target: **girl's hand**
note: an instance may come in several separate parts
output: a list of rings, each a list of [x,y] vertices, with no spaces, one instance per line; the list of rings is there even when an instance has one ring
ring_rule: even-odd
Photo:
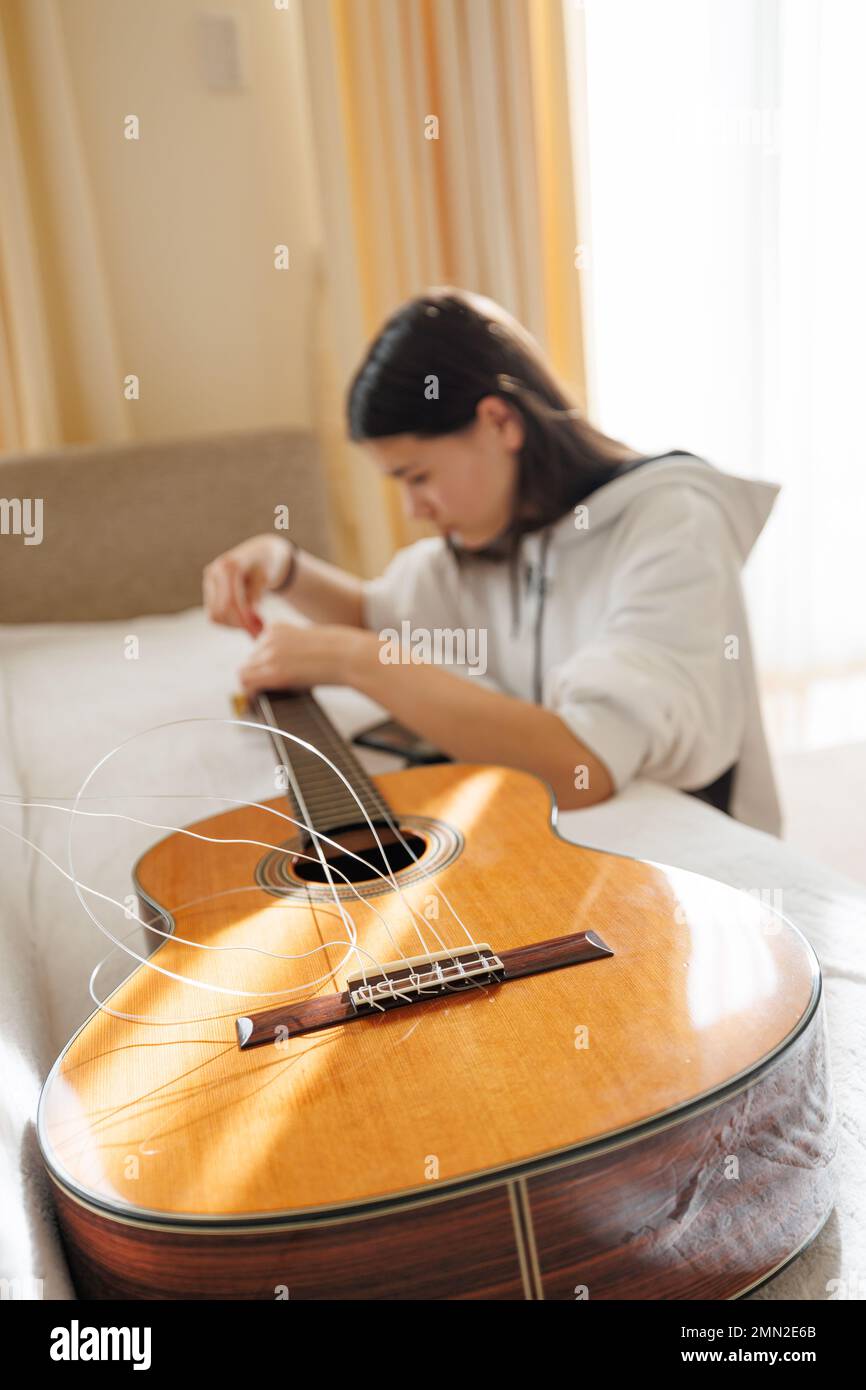
[[[254,607],[265,591],[279,587],[285,576],[291,553],[291,545],[285,537],[265,533],[251,538],[219,556],[205,567],[203,574],[203,600],[207,615],[212,621],[245,629],[254,637],[259,637],[264,625]]]
[[[290,624],[274,624],[264,629],[256,642],[248,659],[240,669],[239,678],[246,694],[268,689],[306,689],[319,684],[350,684],[356,663],[367,656],[375,660],[378,653],[378,641],[375,634],[353,627],[335,625],[302,627]]]

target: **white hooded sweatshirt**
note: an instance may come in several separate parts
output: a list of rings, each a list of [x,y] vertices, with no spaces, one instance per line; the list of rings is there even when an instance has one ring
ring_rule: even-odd
[[[472,630],[486,641],[486,669],[476,661],[475,677],[506,694],[538,702],[555,711],[608,769],[617,792],[637,775],[688,791],[704,790],[732,768],[727,809],[734,818],[775,835],[781,832],[781,815],[761,715],[740,572],[772,509],[780,487],[727,474],[695,455],[676,450],[631,466],[549,527],[522,537],[516,574],[507,562],[469,560],[460,564],[443,537],[424,539],[398,552],[381,577],[364,583],[364,618],[368,628],[422,631]]]

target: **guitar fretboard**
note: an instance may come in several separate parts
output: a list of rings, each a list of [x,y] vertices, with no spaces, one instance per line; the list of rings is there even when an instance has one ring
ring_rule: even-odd
[[[255,718],[268,725],[277,755],[287,774],[287,792],[297,818],[306,822],[322,834],[330,834],[333,830],[363,822],[362,811],[346,785],[332,768],[312,751],[282,736],[281,730],[310,744],[332,762],[354,791],[371,821],[380,823],[393,816],[387,802],[358,761],[353,751],[309,692],[291,693],[278,691],[261,693],[249,701]]]

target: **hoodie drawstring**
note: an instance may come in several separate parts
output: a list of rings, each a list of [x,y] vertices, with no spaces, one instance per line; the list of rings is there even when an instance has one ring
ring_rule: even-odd
[[[511,637],[516,638],[518,630],[519,595],[519,550],[516,546],[510,553],[508,562],[509,570],[511,610]]]
[[[547,574],[547,554],[551,539],[551,528],[547,527],[542,536],[538,569],[530,562],[526,575],[525,586],[528,594],[535,583],[538,594],[533,640],[534,649],[533,664],[533,698],[536,703],[541,704],[543,680],[541,667],[542,653],[542,629],[545,603],[550,584]],[[511,609],[511,636],[516,639],[519,629],[520,597],[520,548],[515,548],[508,560]]]
[[[538,585],[538,598],[534,634],[534,699],[537,704],[542,704],[542,631],[544,611],[547,594],[550,585],[547,574],[547,555],[552,533],[548,526],[542,537],[537,585]]]

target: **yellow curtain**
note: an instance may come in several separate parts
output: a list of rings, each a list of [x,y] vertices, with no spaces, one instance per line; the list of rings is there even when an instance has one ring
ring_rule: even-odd
[[[0,0],[0,183],[4,201],[0,217],[0,451],[27,451],[86,441],[115,442],[130,438],[101,252],[72,96],[57,0]]]
[[[512,312],[538,338],[554,369],[586,409],[585,339],[570,88],[580,97],[582,76],[569,71],[568,51],[581,53],[580,43],[566,46],[566,17],[558,0],[301,0],[323,227],[318,343],[319,433],[337,507],[337,525],[344,563],[366,574],[378,573],[394,549],[424,532],[404,519],[393,491],[345,441],[342,396],[369,340],[397,305],[432,284],[454,284],[488,295]]]
[[[397,494],[345,440],[345,389],[370,340],[392,309],[429,285],[453,283],[501,301],[540,340],[556,370],[585,408],[587,394],[582,273],[574,264],[579,237],[569,103],[582,92],[581,74],[568,71],[563,0],[291,0],[297,7],[313,135],[322,229],[311,353],[320,446],[329,472],[340,559],[361,574],[378,573],[395,549],[422,532],[404,522]],[[0,451],[33,450],[86,441],[116,442],[131,438],[130,407],[121,394],[124,369],[112,320],[109,285],[72,90],[63,28],[75,15],[58,0],[0,0],[0,410]]]

